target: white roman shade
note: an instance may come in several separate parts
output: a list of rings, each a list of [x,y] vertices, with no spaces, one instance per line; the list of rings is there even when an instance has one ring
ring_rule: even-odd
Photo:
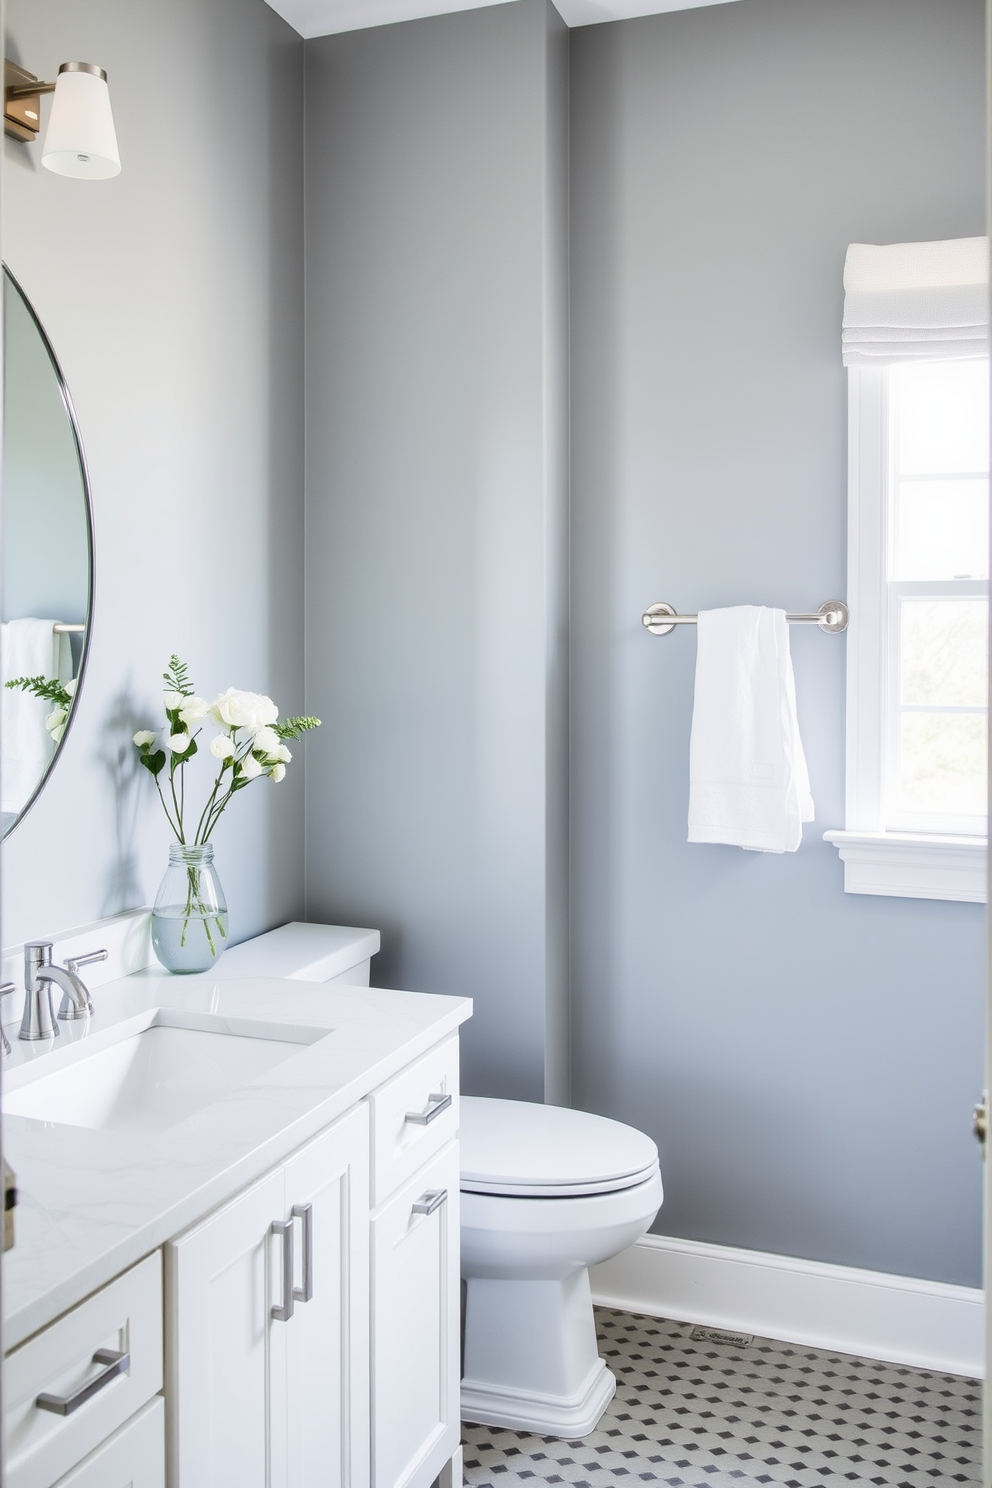
[[[844,271],[843,361],[845,365],[879,365],[896,361],[961,359],[989,355],[989,330],[988,237],[975,237],[932,242],[879,245],[855,243],[848,247]]]

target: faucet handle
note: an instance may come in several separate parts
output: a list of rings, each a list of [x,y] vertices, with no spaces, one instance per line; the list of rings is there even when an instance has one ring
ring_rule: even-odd
[[[80,968],[92,964],[106,960],[109,953],[105,948],[65,959],[65,968],[76,985],[78,993],[82,996],[86,1007],[81,1008],[75,1004],[68,991],[63,987],[63,996],[58,1015],[59,1020],[72,1021],[86,1016],[93,1011],[92,998],[88,988],[78,975]]]
[[[67,958],[65,965],[67,970],[73,975],[77,974],[80,968],[107,960],[109,953],[106,949],[99,949],[75,957]]]
[[[2,1048],[4,1053],[11,1054],[11,1046],[6,1034],[0,1021],[0,1041],[2,1041]],[[16,984],[11,981],[0,984],[0,998],[17,990]]]

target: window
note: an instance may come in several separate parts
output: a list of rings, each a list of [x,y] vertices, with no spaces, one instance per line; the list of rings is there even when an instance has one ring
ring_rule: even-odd
[[[847,794],[845,831],[825,834],[841,850],[847,891],[914,897],[985,900],[985,843],[987,827],[989,460],[989,361],[979,345],[950,346],[943,331],[922,348],[886,328],[886,336],[896,341],[878,355],[878,331],[865,356],[849,356],[849,600]],[[877,293],[872,314],[879,319]]]
[[[895,364],[885,373],[889,455],[886,500],[886,543],[887,589],[883,622],[888,695],[882,823],[889,830],[985,836],[987,804],[988,472],[989,377],[987,360],[968,362]]]

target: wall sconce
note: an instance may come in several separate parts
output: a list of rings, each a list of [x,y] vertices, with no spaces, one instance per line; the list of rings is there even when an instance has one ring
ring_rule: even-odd
[[[42,153],[42,164],[57,174],[84,179],[102,179],[117,175],[121,168],[106,73],[91,63],[67,62],[60,65],[56,82],[46,83],[5,59],[5,89],[4,132],[12,138],[29,143],[37,138],[40,128],[40,96],[46,93],[54,93],[51,115]]]

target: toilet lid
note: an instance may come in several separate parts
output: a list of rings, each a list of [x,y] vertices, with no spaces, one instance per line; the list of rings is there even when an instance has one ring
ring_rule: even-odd
[[[658,1155],[655,1143],[646,1135],[626,1125],[589,1113],[560,1107],[477,1097],[461,1098],[461,1189],[469,1192],[531,1196],[571,1196],[611,1192],[631,1187],[648,1179],[657,1168]]]

